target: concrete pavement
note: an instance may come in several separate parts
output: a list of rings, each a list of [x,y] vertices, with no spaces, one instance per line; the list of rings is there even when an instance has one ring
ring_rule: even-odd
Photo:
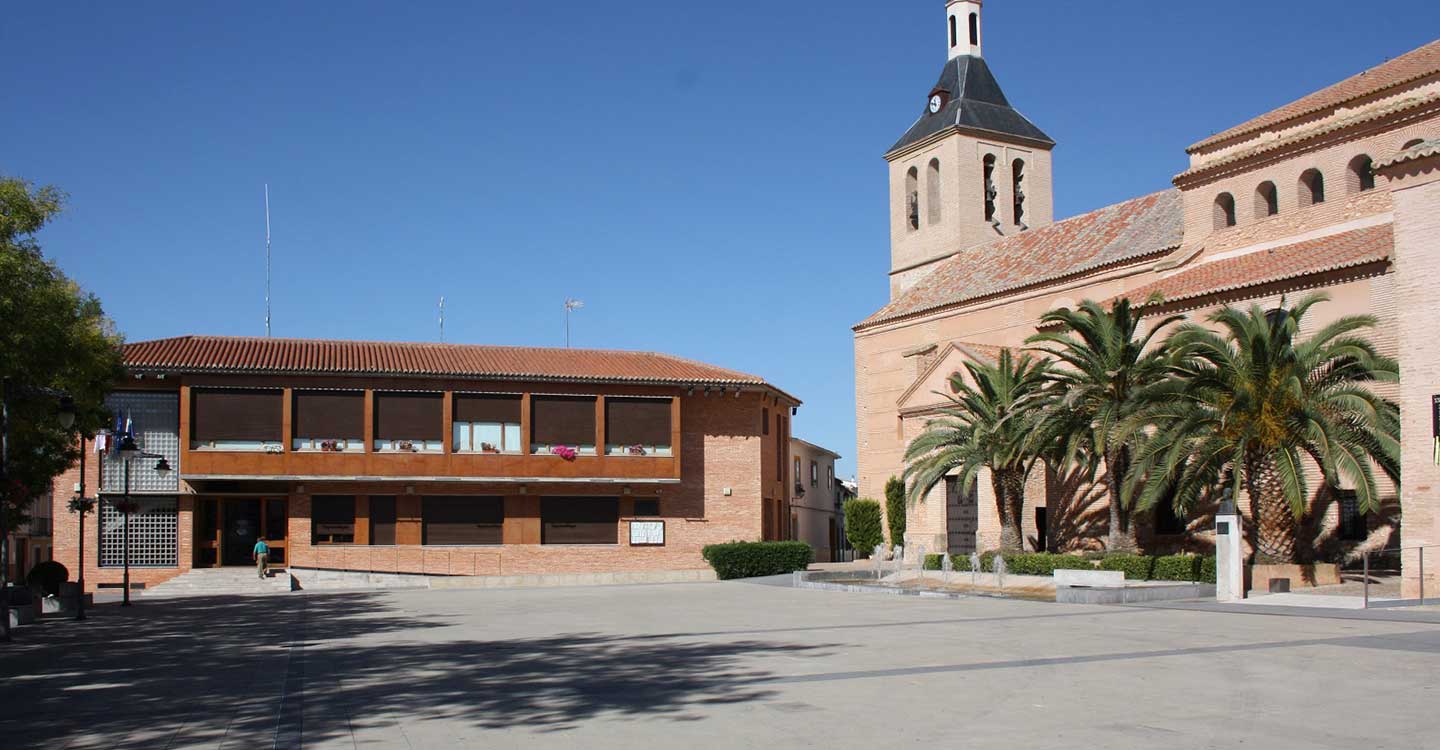
[[[441,747],[967,747],[1418,747],[1433,741],[1432,710],[1440,676],[1440,624],[1321,616],[1274,616],[1177,608],[1083,606],[980,598],[955,601],[836,593],[732,582],[582,588],[299,594],[261,599],[186,600],[97,607],[88,623],[53,622],[19,631],[0,664],[0,743],[8,748]]]

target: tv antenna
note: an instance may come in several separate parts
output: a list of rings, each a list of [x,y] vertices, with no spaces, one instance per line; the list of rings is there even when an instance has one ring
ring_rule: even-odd
[[[267,338],[271,336],[271,240],[270,217],[268,194],[268,182],[264,186],[265,220],[266,266],[265,310],[265,334]]]
[[[440,343],[444,343],[445,305],[445,298],[442,294],[439,299],[439,327]]]
[[[584,301],[572,298],[567,298],[564,303],[565,316],[566,344],[566,348],[570,348],[570,317],[572,312],[584,307]]]

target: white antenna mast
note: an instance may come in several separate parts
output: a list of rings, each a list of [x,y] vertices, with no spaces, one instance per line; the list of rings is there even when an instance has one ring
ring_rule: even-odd
[[[443,295],[439,299],[439,324],[440,342],[444,344],[445,303],[445,299]]]
[[[265,337],[271,337],[271,241],[270,218],[268,195],[268,182],[264,187],[265,202],[266,254],[265,327]]]
[[[566,348],[570,348],[570,316],[573,311],[584,307],[584,302],[578,299],[571,298],[567,298],[564,303],[566,327]]]

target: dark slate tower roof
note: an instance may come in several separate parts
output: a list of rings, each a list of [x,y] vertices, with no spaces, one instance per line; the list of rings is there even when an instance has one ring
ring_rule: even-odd
[[[918,121],[887,151],[887,155],[950,128],[991,133],[1020,139],[1045,148],[1053,147],[1056,142],[1011,106],[983,58],[970,55],[960,55],[947,62],[932,93],[943,92],[947,103],[938,113],[931,114],[927,105]]]

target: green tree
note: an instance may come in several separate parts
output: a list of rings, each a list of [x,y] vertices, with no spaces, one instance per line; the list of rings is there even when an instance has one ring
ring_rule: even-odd
[[[1380,504],[1374,466],[1399,487],[1399,411],[1396,404],[1372,392],[1371,383],[1398,380],[1398,363],[1377,353],[1371,343],[1355,332],[1375,326],[1373,316],[1347,316],[1330,323],[1302,341],[1298,335],[1304,316],[1327,296],[1316,293],[1293,306],[1267,311],[1256,305],[1245,311],[1226,306],[1208,318],[1224,335],[1197,324],[1182,325],[1168,340],[1176,356],[1175,376],[1141,394],[1148,404],[1131,422],[1137,433],[1149,436],[1137,452],[1126,482],[1128,493],[1140,486],[1139,507],[1150,508],[1171,490],[1177,510],[1185,511],[1223,482],[1248,493],[1254,532],[1255,562],[1282,563],[1295,561],[1297,522],[1307,508],[1307,477],[1302,455],[1309,455],[1329,485],[1337,487],[1342,477],[1354,485],[1361,511],[1376,511]]]
[[[896,477],[891,476],[883,487],[886,500],[885,511],[891,546],[904,544],[906,525],[906,512],[907,508],[904,482]]]
[[[845,517],[845,531],[847,538],[855,552],[857,558],[866,558],[871,556],[875,547],[883,543],[883,537],[880,504],[870,499],[852,499],[844,502],[843,509]]]
[[[1050,360],[1038,360],[1025,353],[1017,357],[1004,348],[995,364],[970,360],[964,363],[973,387],[959,371],[950,376],[951,405],[939,410],[942,416],[927,423],[924,431],[906,449],[904,478],[911,502],[917,502],[952,471],[959,470],[959,480],[967,493],[973,488],[981,468],[989,470],[1001,527],[1001,549],[1007,552],[1023,551],[1021,520],[1024,504],[1024,485],[1029,472],[1039,458],[1040,441],[1037,432],[1046,403],[1045,388],[1050,369]]]
[[[1142,333],[1140,313],[1123,297],[1107,309],[1088,299],[1076,309],[1055,309],[1041,317],[1041,325],[1059,325],[1059,330],[1044,331],[1029,338],[1027,343],[1057,360],[1057,366],[1050,370],[1048,390],[1051,401],[1044,431],[1050,444],[1068,447],[1063,462],[1073,464],[1076,452],[1091,452],[1103,469],[1108,500],[1109,526],[1106,549],[1130,553],[1138,549],[1132,516],[1133,500],[1122,491],[1132,447],[1119,428],[1141,408],[1135,394],[1169,376],[1170,356],[1165,345],[1150,346],[1156,334],[1183,318],[1171,315]],[[1082,461],[1093,479],[1097,461]]]
[[[21,179],[0,177],[0,383],[8,413],[8,460],[5,467],[6,482],[0,495],[0,532],[26,520],[27,506],[37,497],[49,492],[51,480],[79,459],[79,434],[91,434],[106,423],[104,396],[123,375],[119,337],[94,296],[83,291],[43,255],[34,235],[61,210],[65,196],[53,187],[36,188]],[[62,428],[57,419],[59,393],[67,394],[73,401],[77,418],[71,428]]]

